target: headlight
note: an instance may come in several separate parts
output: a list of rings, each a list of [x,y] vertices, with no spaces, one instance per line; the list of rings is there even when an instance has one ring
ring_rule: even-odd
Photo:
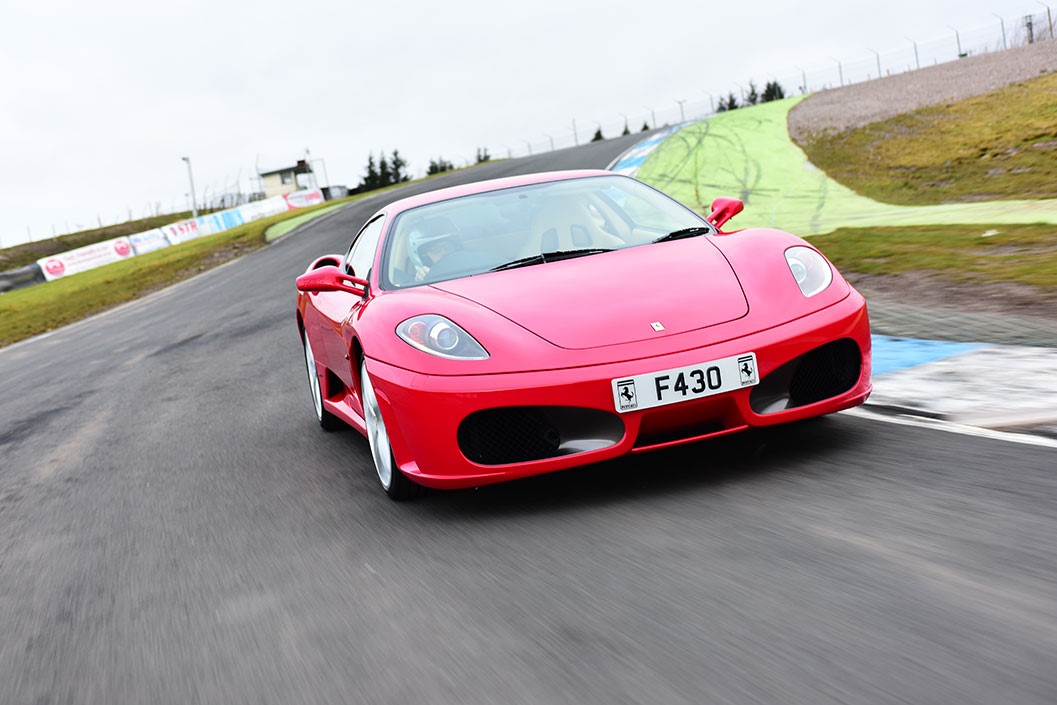
[[[455,323],[439,315],[428,314],[413,317],[399,324],[396,329],[396,334],[403,340],[412,346],[424,352],[441,357],[451,359],[481,360],[489,357],[487,351],[471,336]]]
[[[823,291],[831,284],[833,277],[832,268],[824,257],[814,250],[808,247],[798,246],[786,250],[785,255],[786,260],[792,274],[804,296],[811,297]]]

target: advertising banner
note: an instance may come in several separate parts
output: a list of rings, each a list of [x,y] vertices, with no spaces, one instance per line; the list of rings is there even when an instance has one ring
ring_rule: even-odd
[[[171,245],[175,245],[200,237],[197,220],[192,219],[187,220],[163,226],[160,228]]]
[[[152,230],[128,236],[136,255],[140,255],[163,248],[168,247],[169,243],[161,229],[154,229]]]
[[[284,196],[291,209],[300,208],[325,202],[324,201],[324,196],[321,189],[305,190],[294,192]]]
[[[246,222],[237,208],[233,208],[197,218],[200,235],[206,235],[221,232],[241,225]]]
[[[227,230],[252,221],[323,202],[324,196],[321,189],[305,190],[250,203],[215,213],[166,225],[156,229],[87,246],[37,260],[45,279],[49,281],[166,247]]]
[[[235,209],[244,222],[249,222],[287,211],[288,206],[282,196],[277,196],[269,199],[247,203]]]
[[[37,261],[43,272],[45,279],[49,281],[92,269],[99,266],[116,262],[134,256],[134,252],[129,238],[121,237],[115,239],[101,242],[41,259]]]

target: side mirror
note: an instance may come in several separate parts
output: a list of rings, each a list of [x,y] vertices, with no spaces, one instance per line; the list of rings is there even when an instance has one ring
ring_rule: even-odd
[[[296,281],[298,291],[307,292],[341,291],[365,298],[369,284],[366,280],[345,274],[337,266],[324,266],[312,270],[298,277]]]
[[[739,213],[743,211],[744,207],[744,203],[739,199],[723,197],[719,197],[714,200],[712,204],[712,211],[706,219],[718,228],[722,228],[723,225]]]
[[[325,266],[340,266],[343,260],[343,256],[339,254],[331,254],[329,255],[325,255],[316,259],[308,268],[308,270],[313,270]]]

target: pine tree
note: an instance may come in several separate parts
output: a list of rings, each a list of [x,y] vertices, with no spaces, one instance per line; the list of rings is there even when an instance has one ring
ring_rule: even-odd
[[[624,130],[623,128],[622,136],[626,136],[630,134],[630,130],[627,121],[625,121]]]
[[[379,188],[379,172],[374,160],[373,153],[369,153],[366,169],[366,173],[362,180],[358,190],[363,191],[369,191]]]
[[[438,158],[437,160],[431,160],[427,171],[427,175],[431,175],[449,171],[454,169],[454,165],[450,162],[442,158]]]
[[[605,139],[602,133],[601,127],[599,127],[594,135],[591,140],[591,142],[602,141]]]
[[[721,97],[717,108],[717,112],[724,112],[737,109],[739,106],[735,95],[731,92],[728,97],[725,99]]]
[[[490,161],[491,156],[486,148],[478,148],[476,155],[476,163],[480,164],[484,162]]]
[[[410,181],[410,176],[406,170],[407,162],[399,154],[398,150],[394,149],[390,161],[390,165],[391,183],[396,184]]]
[[[759,101],[759,95],[756,87],[753,81],[750,81],[749,85],[750,89],[748,94],[746,98],[746,105],[756,105]]]
[[[387,159],[384,152],[380,155],[378,170],[379,175],[378,184],[379,187],[385,187],[393,184],[392,175]]]
[[[650,127],[646,121],[645,120],[641,129],[641,132],[644,132],[649,131]]]
[[[777,81],[767,82],[760,102],[768,102],[785,98],[785,91]]]

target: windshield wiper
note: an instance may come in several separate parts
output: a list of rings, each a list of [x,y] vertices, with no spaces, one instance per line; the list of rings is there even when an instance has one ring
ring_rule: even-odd
[[[581,249],[545,252],[509,262],[492,268],[490,271],[498,271],[557,261],[612,251],[612,248],[587,248]]]
[[[707,234],[712,232],[712,229],[702,226],[696,226],[673,231],[652,241],[657,243],[675,240]]]

